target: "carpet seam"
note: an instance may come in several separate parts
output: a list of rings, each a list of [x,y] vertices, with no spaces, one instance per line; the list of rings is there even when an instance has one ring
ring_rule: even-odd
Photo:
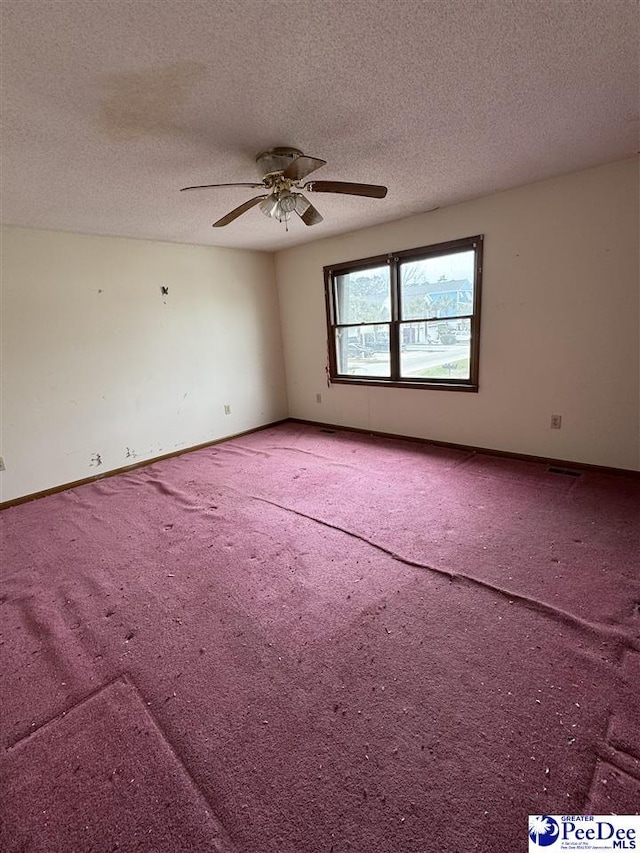
[[[88,703],[119,683],[129,688],[139,702],[143,712],[157,731],[162,742],[167,748],[170,754],[184,773],[189,784],[201,800],[205,810],[214,824],[219,830],[214,841],[220,841],[228,851],[237,851],[238,847],[199,784],[180,755],[176,750],[145,699],[144,695],[138,687],[129,672],[123,671],[117,676],[99,687],[65,710],[47,720],[35,729],[5,748],[3,755],[0,755],[0,762],[7,760],[13,751],[29,741],[37,735],[59,722],[66,719]]]
[[[121,681],[127,683],[126,673],[123,672],[111,680],[101,685],[78,701],[64,710],[46,720],[36,728],[9,745],[5,747],[4,754],[10,752],[50,726],[65,718],[108,689]]]
[[[122,678],[131,688],[140,701],[145,712],[162,737],[163,741],[176,761],[183,770],[190,783],[205,803],[207,810],[215,823],[219,825],[226,836],[223,840],[230,845],[233,849],[237,850],[237,846],[231,837],[225,826],[222,822],[213,806],[181,756],[176,750],[167,735],[164,729],[160,724],[152,710],[149,703],[145,699],[143,694],[133,679],[130,673],[125,673]]]
[[[518,593],[512,593],[502,588],[465,574],[451,571],[407,558],[361,535],[340,526],[260,496],[244,493],[248,497],[268,504],[352,537],[372,547],[404,565],[428,571],[447,578],[452,582],[461,582],[494,593],[507,600],[520,603],[530,610],[542,613],[555,621],[559,621],[583,632],[600,635],[617,642],[625,649],[640,651],[640,643],[615,627],[594,623],[551,605]]]

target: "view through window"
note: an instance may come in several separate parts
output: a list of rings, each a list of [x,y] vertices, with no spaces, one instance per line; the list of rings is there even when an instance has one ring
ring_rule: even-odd
[[[330,374],[333,381],[446,388],[461,390],[477,390],[481,277],[483,236],[477,236],[421,248],[325,268]]]

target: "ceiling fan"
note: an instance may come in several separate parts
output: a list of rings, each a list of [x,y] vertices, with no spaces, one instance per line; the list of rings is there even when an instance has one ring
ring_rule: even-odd
[[[226,187],[246,187],[266,189],[267,193],[259,195],[240,205],[214,223],[213,227],[226,226],[241,215],[257,205],[266,216],[286,224],[293,213],[297,214],[306,226],[319,224],[323,219],[322,215],[300,191],[313,192],[338,193],[376,198],[384,198],[388,192],[385,186],[337,181],[313,181],[303,184],[303,180],[310,174],[326,164],[325,160],[308,156],[298,149],[287,147],[277,147],[256,155],[256,163],[262,179],[260,183],[226,183],[185,187],[180,191]]]

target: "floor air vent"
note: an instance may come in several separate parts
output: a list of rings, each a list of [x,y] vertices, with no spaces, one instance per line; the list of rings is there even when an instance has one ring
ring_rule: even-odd
[[[559,467],[552,467],[547,468],[547,472],[550,473],[559,474],[572,477],[578,477],[582,476],[582,472],[576,470]]]

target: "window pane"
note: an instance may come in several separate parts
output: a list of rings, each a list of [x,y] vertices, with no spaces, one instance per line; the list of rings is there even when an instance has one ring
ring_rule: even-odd
[[[352,375],[390,377],[389,328],[388,324],[380,324],[336,329],[336,349],[338,373]]]
[[[457,316],[473,313],[473,297],[475,252],[472,250],[400,263],[401,316],[403,320],[424,319]]]
[[[428,379],[469,379],[471,347],[470,319],[403,323],[400,327],[400,339],[401,343],[400,364],[401,378]]]
[[[343,275],[335,276],[335,288],[337,308],[337,323],[341,324],[373,322],[385,322],[391,319],[390,279],[389,267],[385,265],[377,268],[351,272]]]

